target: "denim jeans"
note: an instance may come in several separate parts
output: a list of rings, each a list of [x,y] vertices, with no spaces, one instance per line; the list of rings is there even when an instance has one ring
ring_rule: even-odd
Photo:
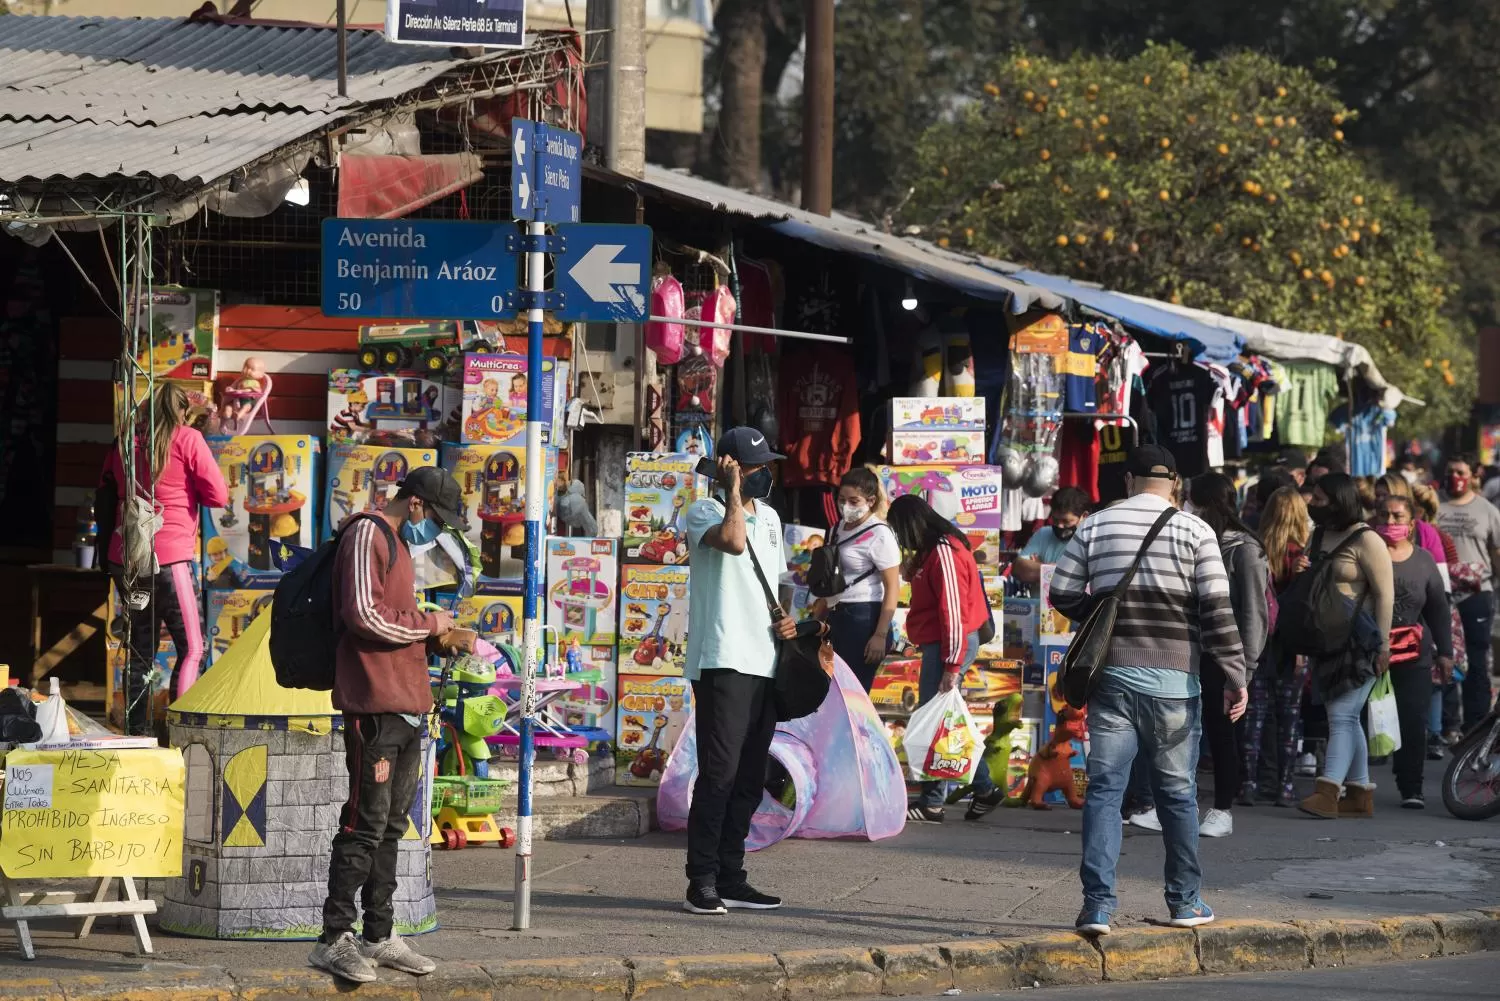
[[[828,620],[831,644],[836,655],[842,659],[859,681],[867,693],[872,689],[879,664],[868,664],[865,659],[865,648],[875,629],[882,607],[880,602],[854,602],[837,604],[829,613]]]
[[[1362,714],[1376,680],[1371,678],[1359,687],[1325,703],[1328,717],[1329,735],[1322,777],[1341,784],[1347,783],[1369,785],[1368,751],[1367,740],[1362,721]]]
[[[1166,849],[1165,898],[1169,909],[1192,907],[1198,900],[1202,881],[1198,857],[1198,816],[1196,778],[1201,730],[1201,698],[1167,699],[1136,693],[1117,677],[1106,676],[1088,704],[1089,753],[1087,763],[1089,781],[1083,817],[1083,855],[1080,871],[1085,909],[1113,913],[1117,905],[1114,887],[1122,836],[1121,805],[1138,754],[1148,761],[1152,791]]]
[[[922,665],[919,683],[920,705],[924,705],[937,696],[944,671],[940,645],[935,644],[921,646]],[[940,809],[944,804],[946,782],[940,781],[922,782],[918,803],[922,806],[931,809]],[[995,788],[987,767],[982,761],[973,781],[974,794],[988,794]],[[975,661],[979,645],[977,631],[968,635],[964,657],[964,669]]]
[[[1491,648],[1491,625],[1494,615],[1494,592],[1482,591],[1465,597],[1457,606],[1463,625],[1468,663],[1468,668],[1462,683],[1463,717],[1462,726],[1464,730],[1474,726],[1489,713],[1491,698],[1491,686],[1489,664],[1489,652]]]

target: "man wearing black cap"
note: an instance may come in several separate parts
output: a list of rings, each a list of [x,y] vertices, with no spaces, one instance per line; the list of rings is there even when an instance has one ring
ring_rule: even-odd
[[[684,676],[692,683],[699,770],[688,820],[688,890],[683,909],[693,914],[724,914],[731,908],[766,910],[779,908],[781,900],[751,888],[744,867],[745,845],[753,813],[761,801],[776,718],[771,686],[777,663],[776,639],[794,637],[797,628],[791,617],[772,618],[753,560],[773,583],[785,564],[780,517],[766,502],[773,484],[771,464],[785,457],[771,450],[764,434],[750,427],[735,427],[717,442],[715,496],[691,504],[685,517],[690,550],[689,617]]]
[[[1196,772],[1202,712],[1224,712],[1237,721],[1247,705],[1246,663],[1229,596],[1229,581],[1214,531],[1198,517],[1173,510],[1171,499],[1178,475],[1172,452],[1150,443],[1133,449],[1127,460],[1127,499],[1083,521],[1058,563],[1048,596],[1061,613],[1076,621],[1086,619],[1097,597],[1115,588],[1139,553],[1139,567],[1120,603],[1101,677],[1087,704],[1090,745],[1081,868],[1084,902],[1075,927],[1086,935],[1107,934],[1116,902],[1114,883],[1121,841],[1121,805],[1137,755],[1145,757],[1166,849],[1166,898],[1172,927],[1193,927],[1213,921],[1213,913],[1200,897]],[[1197,667],[1202,656],[1212,656],[1226,676],[1223,704],[1203,707]],[[1148,534],[1167,512],[1172,512],[1148,548]]]
[[[375,981],[377,965],[419,975],[433,972],[436,964],[415,952],[393,929],[398,850],[420,779],[422,728],[434,704],[427,671],[428,644],[446,651],[473,649],[474,632],[456,629],[449,614],[417,609],[415,571],[408,546],[432,542],[445,528],[463,529],[461,489],[444,470],[427,467],[411,470],[382,512],[353,515],[340,527],[333,585],[340,630],[332,697],[346,724],[344,739],[350,790],[333,843],[322,936],[310,956],[311,964],[354,983]],[[355,938],[356,896],[363,896],[363,934]]]

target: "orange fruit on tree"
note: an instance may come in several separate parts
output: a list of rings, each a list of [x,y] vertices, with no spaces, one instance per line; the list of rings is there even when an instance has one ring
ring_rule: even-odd
[[[1224,143],[1220,143],[1217,148],[1218,153],[1222,156],[1228,155],[1230,151],[1230,147]]]
[[[1067,247],[1070,242],[1070,238],[1066,235],[1059,234],[1055,239],[1056,244],[1060,247]]]
[[[1170,192],[1164,189],[1159,192],[1158,197],[1161,202],[1169,202],[1171,198]]]
[[[1110,189],[1107,187],[1100,187],[1097,191],[1097,196],[1100,201],[1108,200],[1110,196]]]

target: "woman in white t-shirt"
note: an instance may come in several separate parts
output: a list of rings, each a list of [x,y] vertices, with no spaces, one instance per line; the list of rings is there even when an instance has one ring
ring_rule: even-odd
[[[846,586],[844,592],[815,602],[813,613],[828,620],[833,651],[850,667],[868,693],[888,648],[890,624],[897,605],[901,554],[893,532],[878,513],[882,499],[880,484],[874,473],[864,468],[854,468],[843,477],[837,494],[841,520],[830,530],[826,544],[837,547],[839,563]]]

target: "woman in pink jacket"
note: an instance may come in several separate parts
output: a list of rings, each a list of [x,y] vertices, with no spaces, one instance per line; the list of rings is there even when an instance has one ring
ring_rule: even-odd
[[[125,609],[129,632],[129,655],[125,681],[126,733],[138,735],[150,734],[151,714],[149,683],[161,626],[165,624],[173,640],[178,658],[172,681],[172,697],[180,696],[196,681],[205,646],[194,567],[200,508],[225,506],[228,486],[202,434],[188,425],[192,409],[188,394],[179,384],[167,383],[159,388],[152,405],[153,417],[136,428],[134,441],[137,491],[152,498],[161,523],[152,544],[159,569],[154,576],[142,576],[126,587],[120,530],[113,532],[108,545],[110,571]],[[101,483],[111,480],[121,501],[114,523],[124,526],[126,488],[122,458],[118,444],[107,459]]]

